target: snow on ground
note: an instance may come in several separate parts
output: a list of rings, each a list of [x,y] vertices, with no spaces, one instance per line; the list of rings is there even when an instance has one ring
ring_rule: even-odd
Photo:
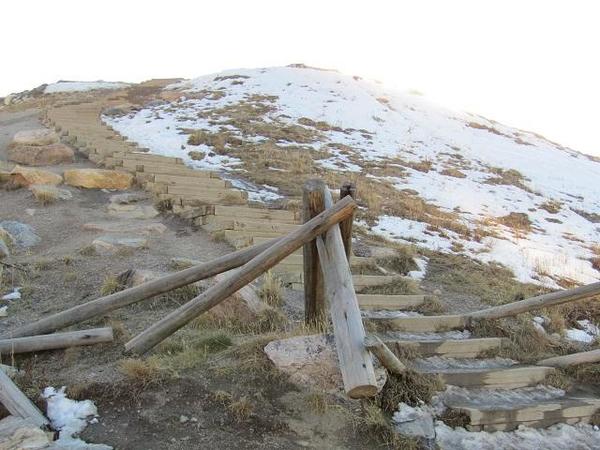
[[[600,431],[595,427],[585,424],[568,425],[564,424],[555,425],[545,429],[533,429],[525,426],[510,432],[471,432],[459,427],[454,429],[437,420],[435,426],[436,442],[441,450],[537,450],[541,449],[548,450],[593,450],[599,448],[600,436]]]
[[[47,400],[47,416],[51,423],[53,429],[59,431],[59,439],[55,442],[62,445],[66,448],[77,447],[104,449],[108,449],[113,448],[103,445],[94,445],[87,444],[75,437],[84,430],[88,423],[97,422],[96,418],[98,414],[97,408],[91,400],[78,401],[67,398],[65,392],[65,386],[58,390],[52,387],[48,387],[44,389],[42,396]]]
[[[580,329],[573,328],[565,330],[565,337],[569,340],[586,344],[590,344],[596,341],[600,333],[600,329],[596,325],[592,323],[588,320],[579,320],[577,322],[580,328]]]
[[[470,239],[446,229],[432,230],[428,223],[382,214],[372,231],[391,239],[445,252],[462,253],[484,262],[499,262],[511,269],[518,280],[558,288],[561,278],[589,284],[600,279],[590,260],[598,250],[591,247],[599,235],[600,193],[600,164],[584,155],[550,142],[535,134],[514,129],[472,114],[454,112],[432,104],[419,95],[391,91],[379,84],[329,71],[290,67],[264,69],[242,69],[213,74],[171,85],[167,89],[182,94],[178,101],[149,107],[123,117],[105,118],[116,130],[157,154],[181,157],[191,167],[229,172],[240,168],[241,160],[216,153],[206,145],[190,146],[182,129],[199,129],[215,133],[225,129],[246,141],[259,142],[268,139],[263,136],[245,136],[222,117],[222,122],[206,117],[205,113],[246,101],[256,94],[269,99],[262,103],[270,107],[263,117],[265,124],[274,122],[311,128],[305,119],[327,125],[319,128],[320,138],[312,142],[297,143],[279,139],[276,144],[281,148],[291,145],[328,152],[329,156],[317,162],[329,170],[356,172],[393,185],[397,190],[410,189],[428,202],[449,213],[456,213],[459,220],[473,232],[479,229],[487,231],[481,239]],[[518,232],[499,223],[498,218],[512,213],[528,214],[531,230]],[[376,175],[363,168],[366,164],[401,168],[403,174],[391,176]],[[269,201],[268,189],[257,185],[254,198]],[[196,162],[187,154],[191,150],[203,151],[204,157]],[[517,180],[503,181],[501,171],[508,171]],[[424,164],[430,168],[421,172],[414,164]],[[207,92],[219,95],[200,95]]]
[[[43,92],[47,94],[65,92],[72,92],[111,89],[118,89],[126,87],[130,84],[126,83],[118,82],[92,81],[58,81],[60,82],[48,84]]]

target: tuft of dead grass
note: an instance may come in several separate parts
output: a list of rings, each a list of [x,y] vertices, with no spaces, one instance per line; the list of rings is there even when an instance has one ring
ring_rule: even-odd
[[[79,251],[79,253],[83,256],[93,256],[97,254],[97,252],[96,248],[92,245],[88,245],[84,247],[82,247]]]
[[[391,295],[414,294],[420,293],[419,287],[416,281],[410,278],[398,277],[389,283],[365,287],[359,292],[365,294],[384,294]]]
[[[106,276],[100,289],[100,293],[103,297],[117,292],[123,290],[126,286],[121,283],[118,277],[113,275],[108,275],[110,276]]]
[[[35,189],[30,189],[36,201],[42,205],[45,206],[55,203],[59,198],[58,192],[55,188],[51,187],[45,187],[41,185],[37,185]]]
[[[508,303],[548,292],[545,288],[531,284],[524,284],[515,280],[512,271],[498,264],[492,263],[486,264],[461,255],[432,252],[429,255],[428,269],[425,280],[437,286],[443,291],[478,296],[483,302],[493,305]]]
[[[261,299],[269,305],[274,307],[278,307],[282,306],[283,302],[283,288],[280,279],[273,275],[272,271],[267,271],[263,277],[263,281],[258,293]]]
[[[412,406],[418,406],[421,402],[430,403],[432,397],[438,392],[444,389],[444,385],[439,375],[419,373],[409,370],[400,375],[396,374],[388,373],[388,378],[378,398],[382,408],[387,413],[392,414],[397,410],[398,404],[402,402]]]
[[[514,230],[522,232],[530,232],[532,223],[531,221],[526,213],[511,212],[508,215],[499,217],[497,218],[498,222]]]
[[[230,411],[237,422],[243,422],[249,419],[252,415],[254,411],[254,404],[246,397],[241,397],[240,399],[229,404],[228,409]]]
[[[134,358],[127,358],[119,362],[119,370],[129,381],[134,386],[143,389],[154,385],[158,385],[165,381],[166,375],[164,370],[155,359],[149,359],[145,360]]]

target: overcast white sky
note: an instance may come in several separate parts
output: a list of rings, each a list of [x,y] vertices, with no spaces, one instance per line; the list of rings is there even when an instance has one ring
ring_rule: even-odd
[[[61,79],[138,81],[158,77],[193,77],[230,68],[282,65],[297,62],[337,69],[348,74],[377,79],[392,87],[417,89],[444,106],[478,113],[505,123],[541,133],[552,139],[587,153],[600,155],[600,115],[597,110],[600,103],[600,8],[594,0],[547,1],[522,0],[486,1],[335,1],[331,0],[273,1],[185,1],[175,0],[151,1],[104,0],[95,2],[55,0],[50,1],[4,0],[0,2],[0,96]]]

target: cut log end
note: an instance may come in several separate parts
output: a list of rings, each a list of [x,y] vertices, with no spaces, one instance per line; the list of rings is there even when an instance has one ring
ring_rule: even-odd
[[[378,390],[377,385],[369,384],[365,385],[357,386],[349,390],[346,390],[346,393],[350,398],[355,399],[369,398],[373,397],[377,394]]]

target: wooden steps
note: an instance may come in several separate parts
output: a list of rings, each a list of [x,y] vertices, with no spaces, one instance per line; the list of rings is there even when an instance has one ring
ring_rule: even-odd
[[[382,336],[381,338],[392,351],[401,356],[406,349],[416,352],[422,356],[426,357],[431,356],[441,356],[451,358],[477,358],[483,353],[491,350],[495,350],[500,348],[502,344],[502,338],[484,338],[462,339],[428,340],[392,339]]]
[[[600,410],[600,399],[585,397],[564,397],[555,399],[537,401],[533,404],[497,407],[485,407],[456,403],[447,405],[453,410],[467,415],[471,421],[467,428],[471,431],[508,431],[516,429],[521,425],[536,428],[547,427],[557,423],[589,423],[594,414]]]
[[[357,294],[359,305],[361,309],[386,310],[399,310],[416,307],[421,305],[426,301],[427,295],[395,295],[373,294]]]
[[[441,370],[437,371],[446,384],[464,387],[473,387],[478,388],[482,387],[504,389],[511,389],[530,386],[535,386],[543,382],[547,376],[554,372],[555,368],[538,366],[520,366],[516,367],[512,367],[466,371],[445,372]]]
[[[443,316],[418,316],[391,318],[368,318],[367,320],[385,329],[390,330],[409,332],[439,332],[457,330],[463,330],[468,324],[468,318],[462,315],[447,315]]]

